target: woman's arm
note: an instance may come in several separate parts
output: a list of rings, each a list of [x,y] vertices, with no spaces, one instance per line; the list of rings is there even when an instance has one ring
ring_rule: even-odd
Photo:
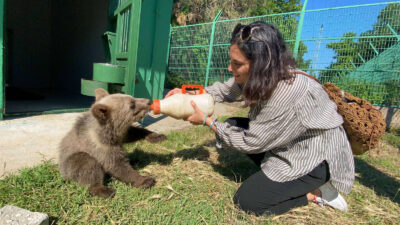
[[[281,106],[275,107],[268,106],[263,108],[254,120],[250,121],[248,129],[245,129],[229,125],[231,124],[217,122],[215,123],[216,133],[219,139],[223,141],[225,145],[229,146],[239,151],[249,154],[254,154],[285,146],[303,134],[306,130],[306,129],[297,118],[295,112],[288,107]]]
[[[227,123],[218,122],[207,116],[192,102],[195,113],[185,119],[196,125],[204,124],[214,131],[219,138],[221,140],[227,145],[239,151],[249,154],[254,154],[262,152],[287,145],[291,141],[295,139],[305,132],[306,129],[297,118],[296,115],[291,106],[264,106],[254,120],[249,122],[249,128],[245,129],[233,126]]]
[[[241,99],[242,90],[240,86],[236,83],[234,82],[234,78],[230,78],[229,80],[223,83],[219,82],[216,82],[212,85],[205,88],[206,91],[213,97],[216,102],[227,102],[240,101]]]

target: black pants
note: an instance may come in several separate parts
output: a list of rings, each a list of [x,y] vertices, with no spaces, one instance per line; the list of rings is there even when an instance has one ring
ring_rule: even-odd
[[[306,195],[306,194],[318,188],[328,181],[330,176],[327,162],[324,161],[310,172],[306,175],[295,180],[284,182],[277,182],[270,179],[260,170],[245,180],[236,193],[233,200],[236,205],[241,209],[249,213],[253,213],[257,215],[268,214],[273,214],[278,215],[286,212],[293,208],[309,204]],[[247,129],[249,125],[249,121],[248,118],[237,118],[230,118],[225,121],[232,125]],[[266,153],[261,153],[259,154],[248,154],[249,157],[259,166]]]

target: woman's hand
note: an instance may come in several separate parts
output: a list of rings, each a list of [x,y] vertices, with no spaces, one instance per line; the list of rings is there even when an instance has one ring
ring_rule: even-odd
[[[195,125],[199,125],[203,124],[204,116],[205,118],[205,113],[202,112],[197,106],[194,101],[191,101],[191,104],[194,109],[195,112],[190,116],[185,119],[186,120],[190,122]]]
[[[180,88],[175,88],[171,90],[166,94],[165,98],[166,98],[173,95],[178,93],[182,93],[182,89]]]

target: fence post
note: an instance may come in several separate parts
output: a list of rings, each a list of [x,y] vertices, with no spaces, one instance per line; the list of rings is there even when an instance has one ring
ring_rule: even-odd
[[[297,29],[296,38],[294,49],[293,55],[296,60],[297,60],[297,56],[298,54],[302,31],[304,18],[306,7],[308,0],[305,0],[301,11],[298,25]]]
[[[222,10],[220,10],[215,17],[213,21],[211,33],[210,38],[209,50],[208,57],[206,72],[206,77],[204,85],[205,88],[208,84],[209,75],[212,58],[212,53],[214,38],[215,28],[216,22],[217,22],[219,18],[222,13]]]

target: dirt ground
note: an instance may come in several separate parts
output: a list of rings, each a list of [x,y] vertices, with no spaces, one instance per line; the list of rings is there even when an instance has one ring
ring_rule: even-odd
[[[71,129],[76,119],[81,113],[66,113],[62,114],[55,114],[27,117],[15,119],[11,119],[0,121],[0,179],[10,174],[16,173],[22,168],[35,166],[46,160],[51,160],[57,163],[57,151],[58,145],[67,132]],[[167,133],[172,130],[178,130],[192,125],[186,121],[173,119],[164,115],[150,115],[141,120],[141,125],[150,130],[161,133]],[[230,115],[242,109],[239,102],[230,104],[224,103],[216,103],[213,118],[222,115]]]

